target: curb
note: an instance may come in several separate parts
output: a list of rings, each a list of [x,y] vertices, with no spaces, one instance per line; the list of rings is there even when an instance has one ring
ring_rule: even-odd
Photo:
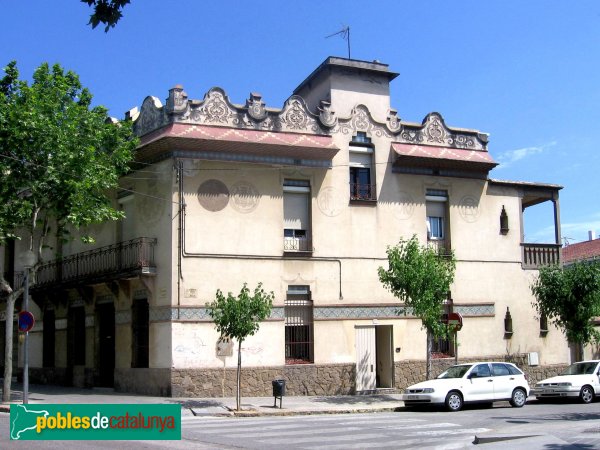
[[[383,412],[394,412],[398,410],[398,407],[383,407],[379,408],[370,408],[350,409],[328,410],[293,410],[269,411],[270,412],[255,410],[249,410],[243,411],[230,410],[230,416],[239,417],[253,417],[276,416],[321,415],[346,414],[372,413]]]

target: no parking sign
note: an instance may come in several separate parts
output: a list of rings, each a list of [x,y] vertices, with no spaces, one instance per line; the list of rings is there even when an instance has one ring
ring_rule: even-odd
[[[31,330],[35,324],[35,320],[33,314],[28,311],[21,311],[18,316],[18,327],[19,331],[23,332],[27,332]]]

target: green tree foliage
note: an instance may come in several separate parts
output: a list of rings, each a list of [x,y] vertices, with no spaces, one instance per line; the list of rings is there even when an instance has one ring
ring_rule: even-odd
[[[563,331],[569,342],[582,346],[594,342],[600,342],[600,334],[593,324],[591,319],[600,316],[600,262],[591,263],[579,262],[567,267],[549,266],[540,268],[538,277],[532,285],[532,292],[536,299],[533,305],[539,315],[544,315]]]
[[[110,28],[114,27],[122,17],[122,10],[126,5],[130,3],[130,0],[80,0],[84,3],[88,4],[88,6],[93,7],[94,12],[90,17],[89,25],[95,28],[101,23],[105,24],[105,32],[108,32]]]
[[[91,107],[92,95],[81,84],[77,75],[57,65],[50,67],[46,62],[34,71],[32,84],[20,80],[16,62],[12,61],[4,70],[6,75],[0,80],[0,214],[0,243],[11,238],[26,238],[27,248],[36,254],[39,266],[48,235],[52,232],[59,242],[65,240],[69,229],[121,218],[123,214],[112,207],[108,192],[117,187],[120,176],[127,172],[137,141],[133,136],[131,124],[126,122],[114,124],[107,115],[107,110],[101,106]],[[6,374],[13,366],[7,359],[12,358],[12,321],[6,320],[5,387],[3,396],[8,395],[6,384],[12,377]],[[12,317],[15,299],[22,294],[22,287],[3,288],[7,301],[7,317]],[[9,286],[3,279],[1,286]]]
[[[230,291],[226,296],[218,289],[215,301],[206,304],[210,316],[213,320],[217,330],[222,337],[235,338],[238,342],[237,388],[236,397],[236,408],[240,411],[241,361],[241,350],[243,341],[249,336],[253,335],[258,331],[261,321],[265,320],[270,314],[274,297],[273,292],[267,294],[262,287],[262,282],[257,285],[252,296],[245,282],[237,298]]]
[[[443,302],[447,297],[454,278],[456,261],[453,255],[440,255],[434,248],[420,245],[417,237],[413,236],[410,240],[400,240],[398,244],[387,248],[388,268],[378,267],[379,279],[392,294],[399,299],[403,306],[397,313],[406,315],[408,310],[421,319],[423,327],[427,332],[427,378],[429,378],[431,370],[430,358],[432,341],[433,337],[445,336],[449,332],[448,326],[440,321],[443,311]]]

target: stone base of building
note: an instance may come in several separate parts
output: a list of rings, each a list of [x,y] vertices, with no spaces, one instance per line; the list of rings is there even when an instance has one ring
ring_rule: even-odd
[[[132,393],[145,395],[169,397],[172,395],[171,380],[171,369],[165,368],[127,368],[125,369],[119,368],[114,370],[114,387],[115,391]]]
[[[500,356],[494,356],[471,358],[458,358],[458,364],[464,363],[484,361],[501,361],[515,363],[520,369],[524,371],[531,387],[540,380],[555,376],[562,372],[569,365],[565,364],[540,366],[530,366],[528,363],[527,354],[522,355]],[[427,369],[425,360],[407,360],[395,362],[395,386],[396,390],[401,391],[411,385],[425,380]],[[449,367],[456,363],[454,356],[449,358],[442,358],[432,359],[432,367],[431,378],[435,378]]]
[[[286,395],[298,396],[309,395],[348,395],[354,393],[355,383],[355,364],[340,364],[324,365],[305,364],[291,366],[259,368],[242,367],[241,376],[241,397],[264,396],[272,396],[272,380],[281,379],[286,381]],[[234,397],[236,393],[236,367],[225,369],[172,369],[171,375],[172,393],[173,397]]]
[[[72,374],[70,369],[64,368],[29,368],[29,377],[30,383],[35,384],[53,385],[62,386],[68,386],[72,385]],[[22,383],[22,375],[23,371],[20,367],[18,373],[18,381]]]
[[[201,398],[236,397],[236,368],[179,369],[175,368],[147,368],[131,369],[114,370],[114,387],[116,391],[156,396],[173,397],[197,397]],[[269,367],[242,367],[241,384],[241,397],[272,396],[272,380],[283,379],[286,383],[286,395],[295,396],[352,395],[356,393],[356,372],[355,363],[318,365],[309,364]],[[86,387],[93,387],[93,370],[77,366],[71,369],[63,368],[30,368],[30,383]],[[527,374],[530,386],[543,379],[554,376],[563,371],[566,365],[537,366],[528,366],[527,355],[511,355],[511,357],[501,356],[493,356],[473,358],[459,358],[458,363],[481,361],[504,361],[516,363]],[[426,360],[406,360],[394,363],[394,385],[391,392],[402,392],[407,386],[426,380]],[[440,358],[432,360],[432,372],[430,376],[435,377],[455,363],[455,358]],[[16,373],[21,380],[22,369]]]

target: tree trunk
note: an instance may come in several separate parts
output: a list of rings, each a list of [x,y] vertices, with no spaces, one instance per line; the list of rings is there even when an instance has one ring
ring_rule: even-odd
[[[432,346],[433,341],[431,332],[428,328],[427,333],[427,343],[426,368],[426,379],[429,380],[432,372],[432,358],[431,360]]]
[[[5,341],[4,377],[2,396],[2,402],[5,403],[10,402],[11,395],[11,391],[13,351],[13,321],[15,300],[16,296],[9,295],[6,302]]]
[[[240,411],[241,403],[241,354],[242,342],[244,342],[240,340],[239,342],[238,349],[238,355],[237,374],[237,378],[236,401],[236,407],[237,411]]]

